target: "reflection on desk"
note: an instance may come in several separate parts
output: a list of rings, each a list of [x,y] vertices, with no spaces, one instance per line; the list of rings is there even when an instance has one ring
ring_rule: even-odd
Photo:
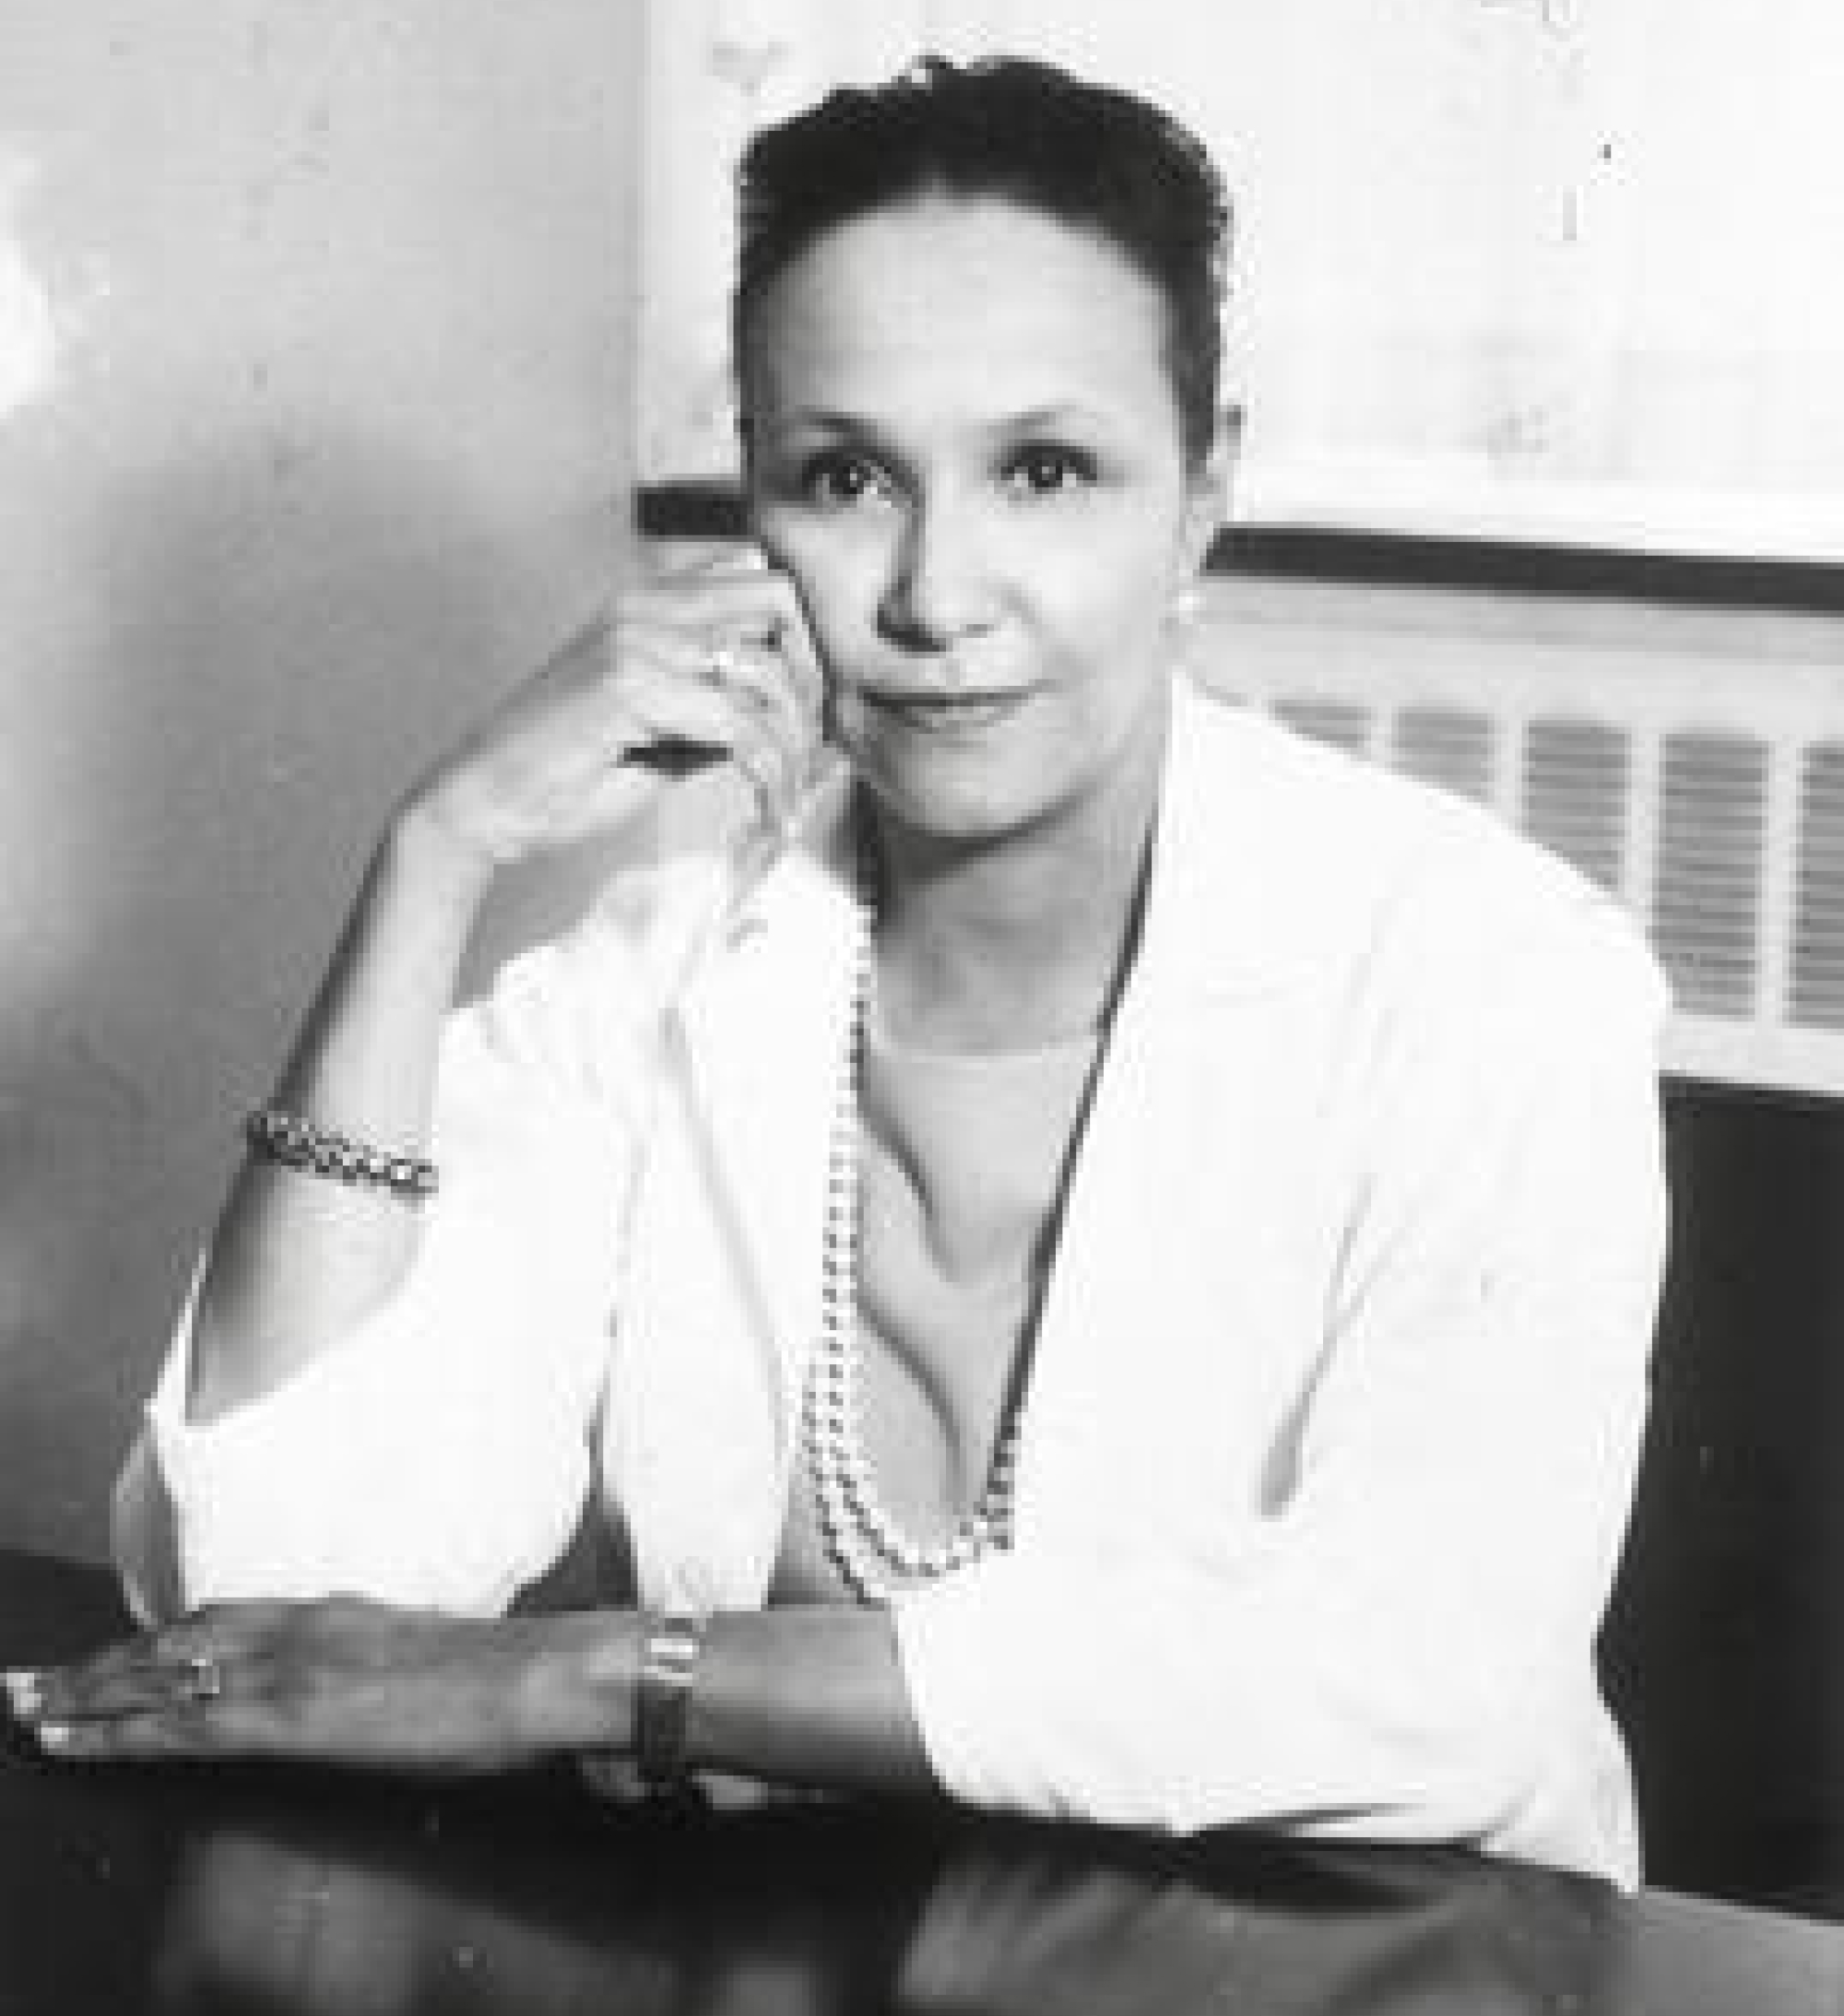
[[[1149,2016],[1224,2008],[1276,2016],[1834,2016],[1844,2004],[1844,1929],[1663,1896],[1623,1899],[1590,1881],[1448,1852],[1284,1847],[1242,1836],[1179,1843],[849,1803],[797,1802],[728,1814],[626,1809],[595,1798],[564,1774],[437,1787],[245,1769],[113,1771],[50,1767],[15,1751],[0,1763],[0,2011],[287,2011],[396,2016],[606,2010],[630,2016],[861,2016],[886,2011]],[[0,1661],[41,1655],[48,1633],[105,1635],[110,1608],[93,1572],[37,1569],[0,1555]]]
[[[657,1823],[619,1827],[530,1856],[525,1843],[479,1834],[367,1861],[330,1836],[238,1829],[202,1841],[185,1857],[163,1920],[155,1969],[162,2010],[253,2006],[317,2016],[412,2011],[617,2010],[643,2016],[686,2012],[1075,2012],[1087,2016],[1179,2016],[1221,2006],[1424,2016],[1579,2010],[1603,1946],[1604,1897],[1576,1883],[1463,1863],[1438,1869],[1357,1857],[1342,1869],[1317,1860],[1283,1869],[1269,1857],[1215,1876],[1110,1855],[1082,1836],[903,1839],[865,1816],[807,1810],[663,1833]]]

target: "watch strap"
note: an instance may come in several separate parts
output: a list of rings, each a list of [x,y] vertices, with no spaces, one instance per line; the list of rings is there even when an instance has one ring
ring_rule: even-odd
[[[649,1614],[644,1630],[635,1704],[634,1755],[642,1780],[651,1790],[663,1791],[680,1788],[686,1779],[689,1713],[705,1631],[705,1620],[690,1612],[668,1611]]]

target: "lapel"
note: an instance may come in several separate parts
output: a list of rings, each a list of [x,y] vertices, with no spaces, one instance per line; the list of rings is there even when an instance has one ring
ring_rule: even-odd
[[[609,1411],[610,1470],[626,1505],[641,1585],[653,1597],[704,1608],[759,1600],[774,1563],[804,1362],[819,1318],[821,1242],[829,1132],[847,1028],[855,918],[844,821],[830,806],[815,817],[816,840],[786,857],[751,897],[667,1020],[659,1099],[634,1211],[618,1368],[622,1401]],[[658,1452],[698,1450],[695,1465],[654,1460]]]
[[[1285,1143],[1307,1152],[1303,1108],[1312,1098],[1310,982],[1321,961],[1288,848],[1300,828],[1273,796],[1285,746],[1270,727],[1179,683],[1138,956],[1124,987],[1071,1189],[1039,1331],[1023,1428],[1018,1486],[1020,1526],[1093,1528],[1088,1538],[1121,1541],[1122,1502],[1156,1519],[1163,1491],[1183,1492],[1184,1465],[1167,1459],[1188,1434],[1227,1453],[1247,1435],[1252,1452],[1311,1326],[1296,1322],[1299,1268],[1265,1229],[1285,1225],[1297,1186]],[[1106,1493],[1124,1450],[1140,1452],[1131,1493]],[[1174,1411],[1212,1412],[1215,1420],[1178,1421]]]
[[[758,1342],[783,1392],[785,1419],[791,1416],[820,1303],[819,1263],[828,1144],[847,1040],[857,916],[843,794],[816,819],[816,838],[787,858],[751,898],[733,927],[729,950],[689,992],[681,1014],[692,1124],[702,1118],[703,1172],[728,1223],[720,1227],[759,1334]]]

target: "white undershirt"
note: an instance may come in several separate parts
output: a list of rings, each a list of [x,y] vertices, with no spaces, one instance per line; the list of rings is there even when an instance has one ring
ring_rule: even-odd
[[[938,1051],[895,1042],[873,1013],[867,1029],[861,1093],[859,1315],[863,1443],[884,1501],[904,1530],[925,1544],[941,1537],[979,1495],[1009,1386],[1029,1348],[1050,1222],[1095,1056],[1097,1035],[1090,1031],[1043,1047],[996,1052]],[[775,1601],[839,1597],[843,1587],[825,1560],[813,1523],[810,1482],[804,1465],[797,1470],[774,1592]]]

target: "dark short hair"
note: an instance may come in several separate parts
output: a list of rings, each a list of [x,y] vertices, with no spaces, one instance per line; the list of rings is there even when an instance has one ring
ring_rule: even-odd
[[[1003,199],[1099,237],[1117,249],[1158,289],[1167,310],[1166,358],[1187,458],[1200,466],[1214,437],[1222,362],[1221,314],[1227,274],[1231,209],[1215,165],[1198,137],[1161,109],[1125,90],[1093,84],[1044,62],[999,56],[965,65],[928,56],[877,87],[835,89],[814,107],[754,135],[743,156],[738,181],[739,244],[732,318],[732,349],[740,379],[751,318],[769,285],[825,233],[848,222],[933,195]]]

